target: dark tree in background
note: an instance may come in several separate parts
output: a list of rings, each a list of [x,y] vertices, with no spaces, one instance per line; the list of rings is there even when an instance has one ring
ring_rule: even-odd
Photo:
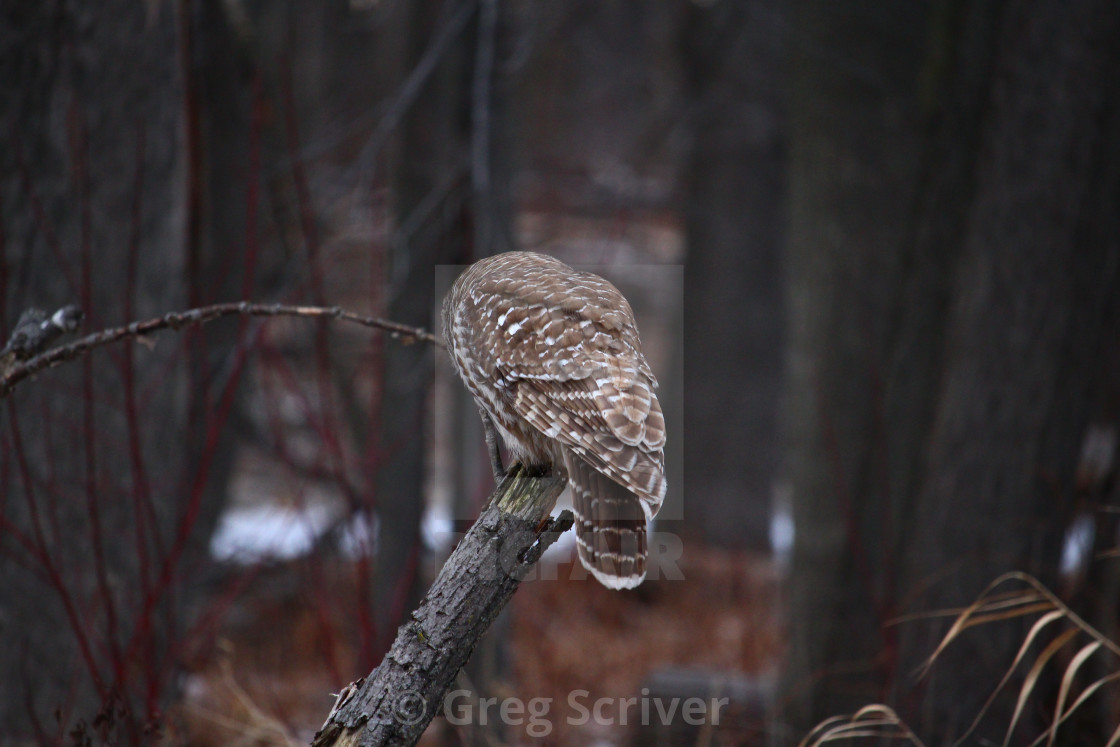
[[[866,2],[846,5],[807,2],[796,7],[789,40],[789,218],[787,258],[789,325],[785,467],[792,485],[796,539],[790,578],[790,638],[786,689],[805,696],[793,702],[784,715],[795,726],[787,735],[795,740],[818,720],[882,699],[883,612],[877,606],[897,562],[880,526],[892,516],[874,459],[888,446],[894,454],[898,443],[876,419],[876,375],[885,365],[883,349],[891,321],[892,295],[900,289],[906,217],[917,185],[919,116],[915,88],[925,41],[926,5]],[[844,688],[830,685],[830,667],[845,667]]]
[[[388,259],[389,291],[388,314],[431,329],[435,305],[434,266],[453,263],[469,240],[470,118],[471,48],[467,31],[473,14],[467,5],[418,1],[404,12],[402,35],[407,45],[402,73],[409,74],[430,46],[433,29],[447,39],[432,72],[403,118],[399,161],[394,164],[394,228]],[[419,599],[423,586],[419,572],[425,416],[434,367],[432,350],[425,345],[387,351],[381,409],[381,452],[386,455],[376,488],[382,540],[375,597],[378,626],[387,636]]]
[[[765,551],[769,545],[770,498],[777,472],[777,421],[783,358],[781,255],[784,197],[784,115],[781,103],[783,26],[778,2],[690,4],[682,15],[681,64],[685,80],[683,105],[690,147],[684,160],[682,181],[686,250],[684,329],[697,332],[686,336],[685,472],[684,485],[686,519],[707,541]]]
[[[43,741],[100,715],[126,713],[120,737],[135,742],[146,722],[155,722],[172,695],[192,607],[202,590],[192,576],[206,555],[208,539],[218,514],[230,457],[223,426],[242,367],[230,344],[211,359],[202,332],[152,346],[129,344],[46,374],[2,404],[0,447],[0,719],[6,736],[21,734]],[[80,304],[88,329],[115,325],[222,295],[224,278],[214,271],[212,244],[204,234],[204,175],[198,69],[181,65],[195,27],[171,6],[116,2],[95,5],[5,2],[0,23],[0,121],[5,145],[0,151],[0,326],[6,335],[24,308]]]
[[[1116,242],[1118,16],[1114,3],[1088,1],[1062,5],[1044,2],[798,3],[792,35],[789,287],[791,322],[788,473],[793,483],[797,540],[791,579],[791,635],[785,716],[794,736],[818,720],[877,701],[893,703],[927,743],[947,742],[964,731],[994,688],[1025,632],[1025,623],[998,622],[948,648],[929,680],[915,683],[912,673],[933,650],[947,622],[889,624],[896,615],[968,605],[988,582],[1009,569],[1029,571],[1054,587],[1062,537],[1073,512],[1074,470],[1081,440],[1093,419],[1116,420],[1115,357],[1120,248]],[[1014,703],[1015,690],[992,713],[986,736],[1001,739]]]
[[[388,317],[432,330],[434,326],[436,266],[470,262],[488,254],[511,249],[507,154],[510,144],[505,115],[504,19],[497,2],[428,2],[406,3],[400,31],[408,47],[402,58],[402,90],[416,91],[402,118],[399,150],[392,160],[393,220],[387,263]],[[384,455],[376,489],[381,542],[377,584],[374,602],[378,625],[388,643],[393,631],[415,605],[428,581],[420,572],[425,441],[434,371],[433,350],[428,346],[394,347],[386,352],[380,411],[380,452]]]

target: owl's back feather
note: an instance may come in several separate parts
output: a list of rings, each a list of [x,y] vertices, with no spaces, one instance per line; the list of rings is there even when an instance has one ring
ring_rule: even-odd
[[[581,561],[601,582],[616,589],[634,586],[644,578],[646,557],[646,521],[655,515],[665,496],[664,460],[665,422],[656,394],[657,382],[642,352],[630,304],[612,284],[597,275],[576,271],[552,257],[528,252],[510,252],[478,261],[461,275],[444,301],[443,321],[450,354],[465,383],[496,424],[508,448],[518,459],[535,464],[551,464],[566,470],[579,520],[577,527]]]

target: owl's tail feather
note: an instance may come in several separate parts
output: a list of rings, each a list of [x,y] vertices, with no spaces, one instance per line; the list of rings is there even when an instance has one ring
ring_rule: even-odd
[[[575,525],[579,558],[583,566],[601,583],[611,589],[635,588],[646,576],[647,548],[646,517],[639,498],[625,487],[594,469],[577,455],[567,450],[564,456],[576,519]]]

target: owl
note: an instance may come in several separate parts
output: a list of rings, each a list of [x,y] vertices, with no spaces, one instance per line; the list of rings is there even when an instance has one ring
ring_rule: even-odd
[[[442,303],[442,318],[447,349],[460,376],[503,441],[512,458],[527,466],[548,467],[566,476],[573,502],[578,552],[582,564],[599,582],[612,589],[634,588],[645,578],[647,558],[647,524],[656,514],[667,492],[664,471],[665,421],[656,393],[658,383],[642,352],[636,323],[628,302],[613,284],[594,274],[577,271],[554,258],[531,252],[507,252],[478,261],[461,274]]]

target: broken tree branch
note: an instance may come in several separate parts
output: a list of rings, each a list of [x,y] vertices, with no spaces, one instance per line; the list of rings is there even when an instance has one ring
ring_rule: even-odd
[[[565,510],[557,519],[548,516],[565,483],[557,477],[534,477],[518,465],[503,479],[480,516],[455,549],[409,621],[402,625],[388,654],[370,675],[344,688],[312,743],[313,747],[340,747],[415,744],[432,718],[440,712],[441,702],[475,647],[544,550],[573,524],[572,514]]]

